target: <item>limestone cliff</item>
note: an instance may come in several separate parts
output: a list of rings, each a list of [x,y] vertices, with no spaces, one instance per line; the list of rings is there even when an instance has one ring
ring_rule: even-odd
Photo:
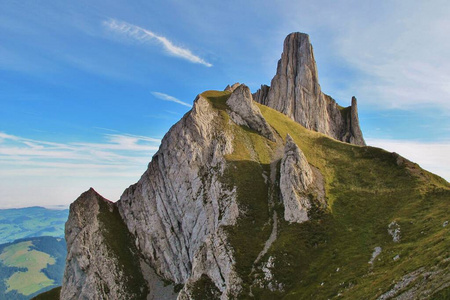
[[[174,125],[164,138],[159,150],[154,156],[148,168],[139,182],[126,190],[118,203],[119,210],[129,230],[136,238],[136,245],[145,257],[149,259],[160,276],[177,284],[185,284],[185,288],[180,295],[189,295],[188,287],[203,275],[212,281],[221,294],[236,294],[239,287],[239,280],[233,270],[234,259],[224,231],[224,226],[233,225],[239,213],[234,189],[223,185],[220,180],[226,166],[224,156],[233,152],[232,137],[221,133],[218,114],[203,96],[199,95],[195,101],[192,111],[185,115],[181,121]]]
[[[353,97],[351,106],[347,108],[340,107],[331,97],[323,93],[319,84],[318,73],[312,46],[307,34],[297,32],[291,34],[286,37],[281,58],[278,63],[277,71],[269,87],[264,84],[254,95],[255,101],[268,106],[285,114],[308,129],[317,131],[339,140],[358,145],[366,145],[360,129],[356,102],[356,98]]]
[[[129,237],[127,229],[114,204],[100,196],[92,188],[84,193],[71,205],[69,219],[66,224],[66,237],[68,252],[67,261],[61,293],[61,299],[102,299],[106,297],[110,299],[144,299],[149,292],[144,281],[137,251]]]

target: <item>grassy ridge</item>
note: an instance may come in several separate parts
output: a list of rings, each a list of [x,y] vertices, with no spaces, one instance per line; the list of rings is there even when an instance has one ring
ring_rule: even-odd
[[[283,220],[283,205],[268,206],[270,188],[262,175],[270,173],[269,165],[276,153],[275,149],[284,145],[270,142],[250,129],[229,122],[226,103],[229,93],[209,91],[203,94],[220,113],[223,119],[223,130],[234,135],[234,152],[227,157],[229,165],[223,181],[237,188],[239,205],[243,212],[236,226],[229,228],[229,239],[235,251],[236,269],[244,282],[243,299],[256,274],[252,274],[252,264],[270,234],[272,226],[270,220],[271,212],[275,209],[279,217],[278,237],[262,261],[266,261],[270,255],[274,258],[275,266],[272,271],[276,281],[283,284],[283,290],[273,292],[256,287],[251,290],[257,299],[324,299],[342,296],[348,299],[373,299],[392,288],[394,284],[408,274],[422,267],[426,270],[440,272],[438,279],[426,279],[424,285],[433,290],[439,289],[439,282],[450,282],[448,271],[450,240],[447,227],[442,226],[450,214],[450,186],[445,180],[422,169],[417,165],[381,149],[370,147],[362,147],[340,142],[306,129],[282,114],[262,105],[258,105],[263,115],[272,127],[283,139],[289,133],[308,159],[309,163],[318,168],[324,177],[328,207],[325,211],[311,211],[311,220],[302,224],[289,224]],[[388,233],[388,225],[395,220],[400,225],[401,241],[396,244]],[[382,251],[373,264],[368,264],[375,247],[381,247]],[[422,280],[423,276],[416,278],[416,282]]]

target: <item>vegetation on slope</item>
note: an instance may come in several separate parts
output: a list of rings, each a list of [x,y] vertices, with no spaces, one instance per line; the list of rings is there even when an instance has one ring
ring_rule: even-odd
[[[227,92],[208,91],[203,94],[220,113],[223,120],[223,130],[234,134],[234,151],[227,159],[229,164],[223,179],[225,183],[237,187],[239,205],[243,212],[238,221],[237,226],[228,228],[230,242],[235,250],[237,272],[244,281],[243,299],[251,292],[257,299],[325,299],[342,296],[348,299],[375,299],[385,292],[395,288],[395,284],[406,278],[412,279],[406,287],[395,290],[398,295],[414,285],[440,293],[447,293],[450,282],[449,266],[450,226],[442,226],[449,217],[450,185],[439,177],[423,170],[419,166],[396,155],[377,148],[356,146],[340,142],[306,129],[282,114],[262,105],[258,105],[265,118],[281,137],[278,143],[270,142],[250,129],[230,123],[226,110]],[[280,158],[279,149],[288,132],[304,153],[310,164],[318,168],[324,177],[328,204],[327,210],[314,210],[310,212],[311,221],[300,224],[290,224],[283,220],[283,207],[278,199],[277,182],[266,181],[271,171],[270,163]],[[272,291],[253,283],[263,275],[260,267],[254,270],[253,263],[263,247],[272,229],[271,215],[274,210],[278,216],[278,237],[260,262],[259,267],[271,257],[274,261],[273,280],[282,284]],[[400,227],[400,241],[395,243],[387,228],[393,221]],[[369,264],[375,247],[381,247],[381,253]]]
[[[268,255],[274,255],[279,258],[280,265],[275,269],[279,276],[284,276],[291,288],[287,298],[329,298],[339,295],[353,299],[371,299],[388,290],[405,275],[424,266],[429,271],[442,270],[441,278],[448,284],[450,280],[447,266],[449,257],[450,241],[447,228],[442,226],[449,216],[450,185],[442,179],[421,169],[415,164],[411,163],[381,149],[355,146],[337,141],[307,130],[287,118],[283,115],[261,105],[261,110],[269,123],[283,136],[288,131],[305,154],[309,162],[316,166],[325,177],[327,194],[329,205],[329,212],[323,216],[301,225],[291,225],[281,221],[280,237],[275,243]],[[401,240],[396,244],[388,233],[388,225],[395,220],[401,227]],[[312,244],[297,238],[308,234],[322,236],[322,242]],[[368,264],[375,247],[381,247],[382,251],[373,265]],[[292,259],[283,259],[286,249],[294,249]],[[309,262],[306,267],[300,264],[305,261]],[[291,266],[291,274],[284,268]],[[435,285],[432,289],[440,289]],[[284,241],[290,245],[283,245]]]
[[[116,206],[109,206],[106,200],[99,200],[99,217],[100,225],[104,239],[109,250],[110,250],[109,254],[115,256],[120,264],[118,267],[121,273],[126,280],[125,287],[128,289],[129,295],[133,295],[135,299],[145,299],[146,295],[148,294],[147,285],[141,271],[139,260],[138,253],[131,236]]]

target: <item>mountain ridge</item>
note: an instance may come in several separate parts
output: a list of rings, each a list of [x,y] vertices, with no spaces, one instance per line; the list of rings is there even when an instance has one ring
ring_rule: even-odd
[[[365,297],[383,299],[385,294],[399,295],[408,292],[418,296],[448,290],[450,279],[448,272],[449,240],[445,235],[448,228],[442,226],[448,213],[449,183],[399,156],[380,149],[340,141],[318,123],[315,132],[295,120],[295,114],[288,115],[253,101],[247,86],[238,84],[221,91],[207,91],[198,95],[191,110],[169,130],[140,180],[125,191],[118,202],[111,203],[90,190],[72,204],[66,230],[69,255],[60,299],[72,299],[77,291],[92,290],[95,299],[110,298],[124,288],[114,282],[126,282],[135,276],[139,277],[141,284],[127,294],[130,299],[249,299],[291,299],[344,297],[358,299]],[[109,235],[113,227],[124,237],[120,246],[140,263],[131,269],[109,274],[104,279],[96,275],[96,270],[110,265],[121,268],[121,260],[114,247],[99,250],[99,245],[111,243]],[[400,242],[393,241],[389,233],[391,224],[397,224],[402,236]],[[306,77],[318,93],[304,103],[324,100],[313,78]],[[407,274],[412,279],[399,290],[392,286],[392,282],[401,282]],[[172,283],[173,289],[149,288],[162,282]],[[370,264],[373,248],[382,248],[377,260]],[[111,216],[104,219],[100,209],[104,205]],[[153,278],[144,271],[145,266],[153,271]],[[353,130],[348,125],[333,128]],[[88,235],[71,234],[74,229]],[[356,112],[356,99],[350,109]],[[75,274],[83,280],[71,280]],[[71,249],[85,249],[78,253]],[[435,275],[424,278],[430,272]]]

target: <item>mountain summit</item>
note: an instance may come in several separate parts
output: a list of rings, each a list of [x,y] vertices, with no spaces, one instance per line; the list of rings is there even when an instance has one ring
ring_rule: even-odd
[[[449,293],[450,277],[448,270],[450,242],[448,225],[450,190],[450,183],[396,154],[365,146],[359,126],[355,98],[349,108],[342,108],[320,90],[312,49],[307,34],[289,34],[271,87],[263,86],[254,96],[244,84],[228,85],[225,91],[207,91],[197,95],[192,109],[168,131],[140,180],[125,190],[119,201],[113,203],[100,196],[92,189],[84,193],[71,205],[66,230],[68,253],[60,299],[325,299],[343,297],[347,299],[389,299],[395,296],[411,299],[427,296],[445,297]]]
[[[279,61],[276,74],[272,80],[270,87],[263,85],[254,95],[255,101],[268,106],[286,115],[306,128],[320,132],[339,140],[358,145],[365,145],[359,123],[356,98],[352,98],[351,106],[345,108],[340,106],[329,96],[323,93],[319,84],[318,73],[311,43],[308,34],[298,33],[292,33],[285,38],[282,56]]]

